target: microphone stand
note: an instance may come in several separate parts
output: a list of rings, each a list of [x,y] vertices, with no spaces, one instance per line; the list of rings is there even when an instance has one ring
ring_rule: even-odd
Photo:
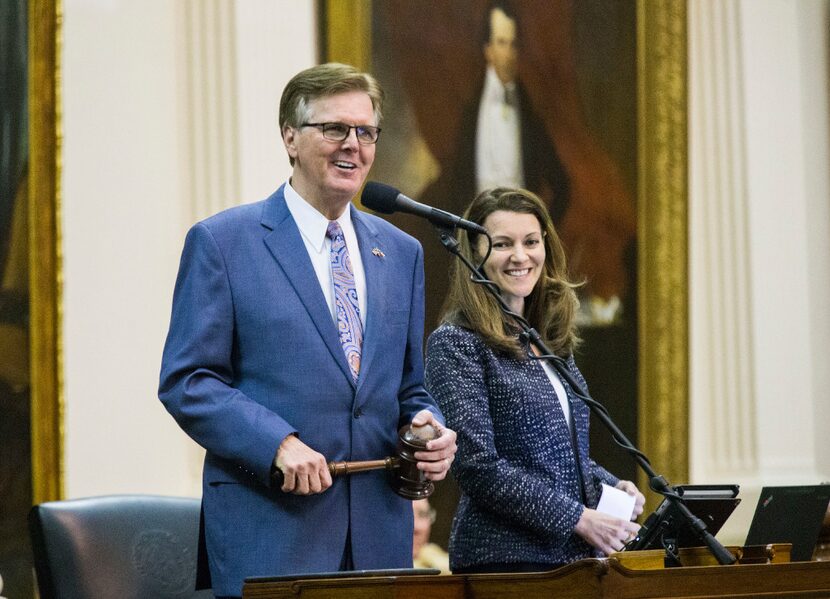
[[[587,391],[571,372],[565,360],[554,354],[547,348],[538,332],[520,315],[513,312],[501,296],[499,288],[492,282],[487,279],[483,272],[460,252],[459,243],[453,235],[453,229],[436,226],[442,243],[448,251],[458,257],[471,272],[473,282],[480,284],[495,298],[502,311],[513,319],[522,331],[520,338],[526,344],[533,344],[543,355],[536,356],[528,350],[528,358],[548,360],[580,399],[586,403],[591,411],[610,432],[616,443],[629,453],[648,477],[649,487],[674,505],[678,512],[688,523],[693,531],[704,543],[720,564],[724,565],[736,563],[736,559],[707,529],[705,523],[691,512],[677,492],[670,486],[665,478],[655,472],[646,456],[636,448],[614,422],[604,406],[590,397]],[[676,561],[676,556],[666,548],[669,557]]]

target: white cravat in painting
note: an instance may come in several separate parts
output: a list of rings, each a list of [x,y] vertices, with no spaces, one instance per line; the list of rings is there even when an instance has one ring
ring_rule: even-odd
[[[476,135],[476,178],[477,192],[493,187],[502,186],[524,188],[524,181],[520,137],[520,108],[514,83],[503,85],[492,67],[487,68],[478,115]],[[506,102],[508,95],[516,99],[511,105]]]

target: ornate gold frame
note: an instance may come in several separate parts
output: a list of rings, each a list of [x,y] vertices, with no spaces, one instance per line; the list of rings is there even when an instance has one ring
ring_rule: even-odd
[[[60,51],[61,13],[60,0],[29,0],[28,50],[29,64],[28,100],[29,104],[29,258],[30,282],[31,410],[32,474],[33,503],[63,498],[63,419],[61,329],[62,263],[60,229],[60,173],[61,169],[60,100]]]
[[[688,353],[687,224],[687,127],[686,0],[637,0],[639,185],[638,194],[638,237],[639,349],[638,446],[652,460],[655,470],[674,483],[686,482],[688,477]],[[364,33],[371,31],[371,0],[323,0],[324,19],[321,30],[325,41],[324,58],[353,64],[361,68],[370,69],[372,40]],[[644,475],[638,483],[643,490],[648,487]]]
[[[688,372],[688,253],[687,38],[687,10],[685,0],[637,0],[638,42],[638,88],[639,184],[638,194],[639,365],[638,432],[640,449],[651,458],[657,471],[674,483],[688,482],[689,465],[688,434],[689,377]],[[641,477],[640,488],[647,488],[645,478]]]

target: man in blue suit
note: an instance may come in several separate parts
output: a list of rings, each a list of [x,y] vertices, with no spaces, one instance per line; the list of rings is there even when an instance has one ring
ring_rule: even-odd
[[[357,210],[350,202],[362,185],[374,160],[383,93],[374,78],[346,65],[324,64],[301,72],[286,85],[280,104],[280,127],[293,172],[290,180],[264,201],[232,208],[194,225],[187,235],[174,294],[171,323],[162,361],[159,397],[182,428],[206,450],[203,479],[201,558],[206,554],[212,586],[216,596],[240,596],[244,577],[342,570],[412,567],[412,504],[393,492],[384,471],[365,472],[332,480],[326,462],[376,459],[394,454],[399,426],[430,423],[442,433],[417,454],[418,466],[432,480],[444,479],[455,452],[455,433],[444,427],[443,416],[423,386],[422,346],[424,277],[422,248],[418,242],[385,221]],[[284,475],[282,487],[273,483],[276,469]]]

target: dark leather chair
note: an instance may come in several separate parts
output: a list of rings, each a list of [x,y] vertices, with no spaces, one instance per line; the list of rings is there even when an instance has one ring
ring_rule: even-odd
[[[212,598],[210,591],[195,591],[197,550],[200,515],[199,499],[144,495],[115,495],[44,503],[33,507],[29,515],[29,525],[33,548],[35,568],[41,599],[87,599]]]

